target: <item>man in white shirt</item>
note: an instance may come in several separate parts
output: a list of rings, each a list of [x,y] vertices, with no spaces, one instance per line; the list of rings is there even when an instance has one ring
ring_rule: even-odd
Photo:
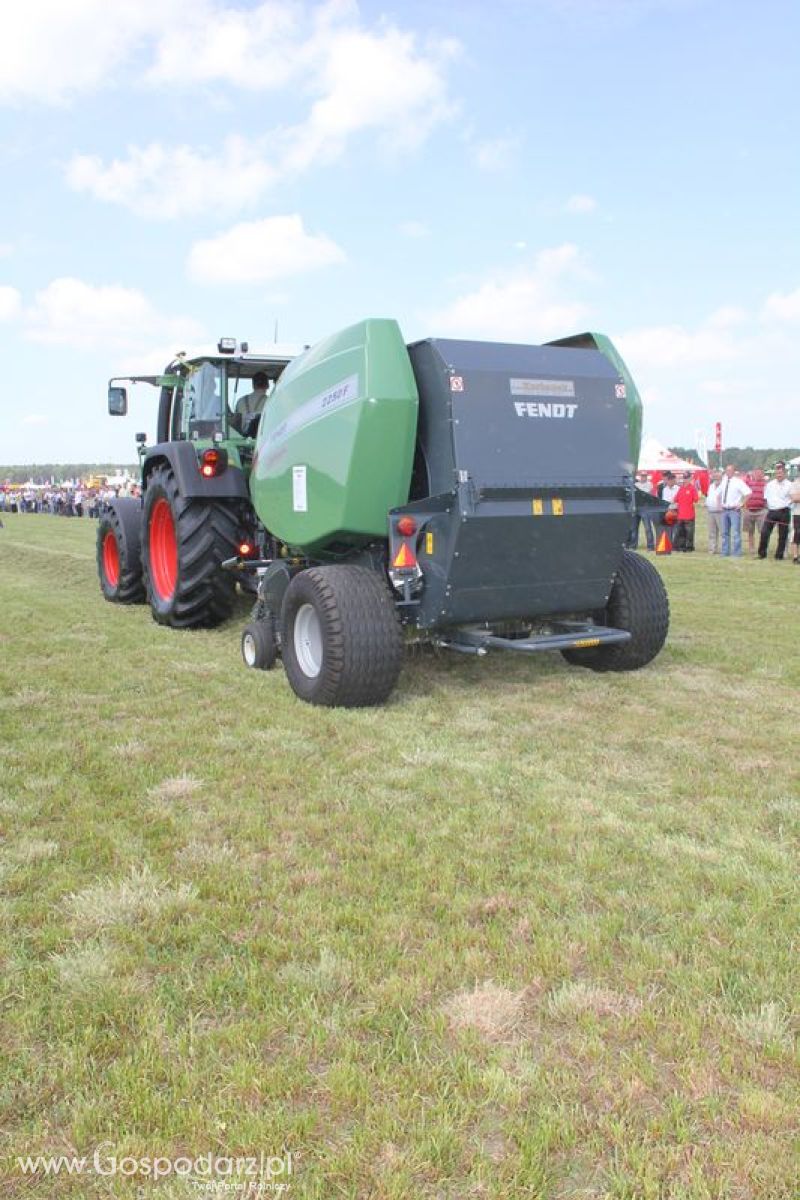
[[[792,509],[792,521],[793,527],[792,548],[792,558],[795,565],[800,565],[800,480],[795,479],[791,486],[792,488],[791,494],[793,498]]]
[[[256,413],[260,414],[266,401],[269,379],[265,372],[256,372],[252,379],[253,391],[241,397],[237,402],[234,417],[232,423],[241,432],[249,418]]]
[[[721,491],[720,486],[723,473],[718,469],[711,469],[708,490],[705,502],[708,520],[708,535],[709,541],[708,550],[710,554],[719,554],[721,549],[722,534],[721,527],[722,514]]]
[[[751,494],[751,489],[740,476],[736,474],[735,464],[727,464],[720,485],[722,543],[721,556],[741,557],[741,510],[746,497]]]
[[[666,471],[664,475],[664,482],[661,491],[661,499],[667,503],[672,505],[679,489],[679,485],[672,471]]]
[[[790,522],[791,496],[791,486],[787,477],[785,463],[779,461],[775,466],[775,476],[767,484],[764,492],[767,511],[762,528],[758,552],[758,557],[764,560],[767,556],[769,542],[773,526],[778,526],[778,538],[775,559],[781,561],[784,557]]]

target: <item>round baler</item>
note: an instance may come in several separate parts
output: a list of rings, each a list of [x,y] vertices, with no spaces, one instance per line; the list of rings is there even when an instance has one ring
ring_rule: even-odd
[[[271,667],[279,651],[291,685],[299,697],[316,704],[353,706],[381,703],[391,693],[402,665],[404,640],[423,640],[464,653],[482,655],[495,648],[527,653],[559,649],[569,662],[602,671],[635,669],[650,663],[665,642],[669,617],[667,595],[655,567],[626,548],[636,507],[634,476],[641,432],[641,402],[623,361],[604,335],[586,334],[541,346],[427,339],[406,346],[396,321],[370,319],[320,342],[286,367],[261,417],[249,485],[266,552],[260,559],[227,564],[257,576],[258,603],[242,641],[246,665]]]

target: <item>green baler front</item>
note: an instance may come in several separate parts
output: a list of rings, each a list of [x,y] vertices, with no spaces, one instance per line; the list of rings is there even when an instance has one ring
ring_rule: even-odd
[[[254,508],[265,526],[287,545],[315,558],[336,558],[387,534],[387,512],[408,499],[417,428],[418,393],[407,350],[395,320],[371,319],[348,328],[318,344],[287,367],[265,409],[259,430],[250,484]]]

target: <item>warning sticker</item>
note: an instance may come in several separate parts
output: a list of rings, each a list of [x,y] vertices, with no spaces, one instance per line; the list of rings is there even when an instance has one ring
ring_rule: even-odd
[[[511,394],[522,396],[544,396],[575,397],[575,383],[571,380],[556,380],[512,378],[509,380]]]
[[[616,398],[621,399],[626,399],[626,384],[616,384],[615,387],[615,394]]]
[[[450,388],[452,392],[464,392],[464,381],[462,376],[453,375],[450,379]]]
[[[307,497],[307,467],[304,465],[298,465],[293,467],[292,471],[293,479],[293,508],[295,512],[308,512]]]

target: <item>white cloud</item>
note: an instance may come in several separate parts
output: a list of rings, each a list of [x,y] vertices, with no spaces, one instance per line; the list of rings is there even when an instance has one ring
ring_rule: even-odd
[[[36,426],[41,426],[49,423],[48,417],[42,414],[31,413],[24,416],[21,423],[25,425]]]
[[[415,36],[388,25],[375,32],[352,28],[342,30],[320,42],[320,62],[314,82],[322,94],[313,104],[307,120],[293,130],[286,162],[287,169],[300,169],[339,156],[349,137],[368,128],[379,132],[384,149],[393,151],[413,149],[426,138],[435,124],[454,112],[447,97],[443,67],[457,52],[457,43],[447,39],[424,50],[418,49]]]
[[[712,312],[705,323],[711,328],[720,329],[732,329],[744,325],[748,320],[748,313],[739,306],[726,305]]]
[[[182,22],[192,7],[190,0],[116,0],[111,4],[103,0],[27,0],[24,4],[5,5],[3,16],[3,37],[0,41],[0,100],[15,102],[29,100],[45,103],[59,102],[76,93],[93,90],[113,79],[121,66],[133,60],[144,44],[162,37],[178,36]]]
[[[25,313],[26,335],[30,340],[82,349],[109,347],[116,349],[152,344],[153,340],[177,342],[198,340],[203,332],[195,322],[185,318],[165,316],[156,311],[143,293],[135,289],[114,285],[93,285],[75,278],[65,277],[54,280],[36,295],[34,303]]]
[[[16,317],[21,310],[21,296],[18,290],[10,286],[4,285],[0,287],[0,321],[10,320]]]
[[[530,265],[497,273],[431,317],[431,325],[437,333],[488,338],[506,341],[536,342],[575,331],[587,312],[586,304],[574,295],[574,289],[590,277],[576,245],[567,244],[541,251]]]
[[[794,291],[789,293],[776,292],[768,296],[763,308],[762,317],[764,321],[775,321],[789,323],[800,323],[800,287]]]
[[[644,398],[646,427],[663,441],[691,445],[692,429],[703,428],[709,435],[715,421],[722,421],[727,444],[784,445],[796,442],[796,413],[800,404],[796,382],[800,377],[800,345],[792,324],[800,314],[794,307],[794,296],[800,300],[800,290],[796,293],[775,293],[754,307],[764,319],[759,323],[754,313],[732,305],[721,306],[692,326],[677,324],[636,328],[614,338]]]
[[[195,243],[189,255],[188,272],[192,279],[206,283],[266,282],[294,275],[345,261],[345,254],[338,245],[326,236],[306,233],[300,215],[270,217],[259,221],[241,223],[213,238]]]
[[[594,212],[597,207],[597,201],[591,195],[583,194],[574,194],[566,202],[566,211],[572,214],[586,214]]]
[[[100,200],[124,204],[139,215],[154,219],[172,219],[211,210],[235,210],[256,202],[273,180],[275,171],[264,159],[262,146],[242,137],[234,135],[227,138],[221,151],[204,153],[185,146],[167,147],[158,142],[142,148],[130,147],[127,159],[117,159],[106,166],[95,156],[75,156],[67,166],[67,182],[75,191],[87,191]]]
[[[691,330],[679,325],[648,327],[626,333],[617,338],[620,351],[635,373],[637,363],[645,364],[651,368],[684,368],[734,359],[741,351],[741,343],[724,327],[718,328],[709,319],[696,329]]]
[[[516,137],[499,137],[495,139],[475,143],[471,148],[474,161],[481,170],[490,171],[499,171],[507,169],[512,163],[520,145],[520,139]]]
[[[75,155],[66,167],[69,186],[152,218],[171,218],[225,207],[231,211],[253,204],[275,181],[341,157],[352,137],[371,131],[385,153],[407,152],[421,143],[436,125],[455,111],[447,92],[446,67],[459,50],[452,38],[421,46],[415,36],[385,23],[371,30],[361,25],[356,6],[336,0],[311,10],[293,3],[265,3],[253,9],[210,8],[207,0],[194,12],[181,11],[181,26],[155,43],[155,63],[145,77],[153,84],[175,86],[222,83],[246,90],[286,89],[307,108],[305,117],[296,124],[266,131],[258,140],[230,137],[221,151],[166,146],[160,142],[129,147],[126,156],[107,164],[94,155]],[[189,0],[170,0],[174,9]]]
[[[341,4],[322,4],[309,15],[304,5],[292,2],[266,2],[251,8],[236,8],[202,1],[183,12],[179,36],[160,37],[155,45],[153,61],[145,77],[150,84],[188,86],[207,83],[223,82],[242,90],[263,91],[283,86],[299,67],[303,34],[308,37],[309,28],[325,27],[332,12],[343,9]]]

